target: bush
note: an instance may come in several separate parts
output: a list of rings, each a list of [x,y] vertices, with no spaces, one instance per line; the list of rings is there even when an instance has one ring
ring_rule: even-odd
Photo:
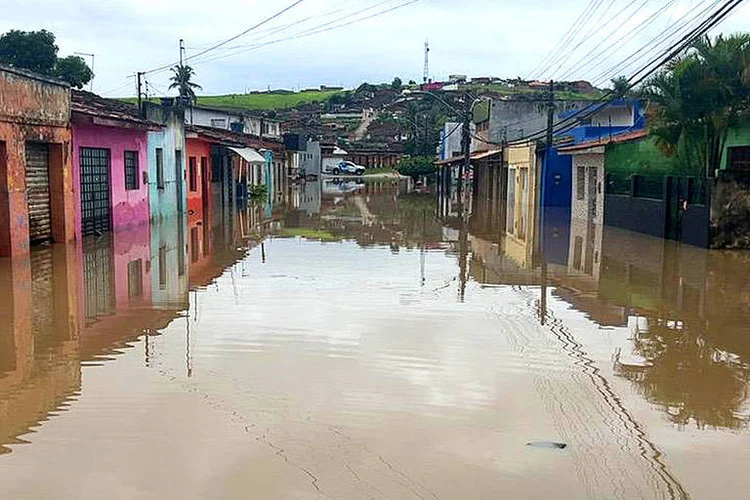
[[[248,196],[251,202],[264,202],[267,198],[267,190],[266,185],[262,184],[257,185],[251,185],[248,190]]]
[[[437,171],[437,168],[434,164],[434,158],[427,156],[414,156],[402,159],[396,168],[399,174],[417,179],[421,176],[430,175]]]

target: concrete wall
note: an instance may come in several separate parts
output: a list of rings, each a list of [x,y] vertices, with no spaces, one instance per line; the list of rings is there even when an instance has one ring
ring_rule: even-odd
[[[149,119],[165,126],[163,130],[155,132],[148,132],[149,188],[150,213],[152,220],[173,217],[178,214],[178,207],[182,206],[182,213],[186,213],[187,201],[187,189],[185,181],[186,153],[184,122],[182,110],[163,106],[146,106],[146,112]],[[161,148],[163,152],[164,178],[164,189],[159,189],[157,184],[156,161],[156,148]],[[175,167],[176,157],[176,150],[182,151],[182,161],[179,176]],[[182,196],[182,204],[177,199],[179,190]],[[182,189],[178,190],[178,183],[181,184]]]
[[[110,149],[110,193],[112,230],[114,231],[134,225],[147,224],[150,218],[149,195],[149,186],[143,183],[143,173],[149,169],[147,132],[141,130],[100,126],[73,122],[71,126],[73,137],[73,175],[76,180],[75,203],[76,230],[80,239],[81,223],[80,160],[80,148],[85,147]],[[124,151],[138,151],[138,190],[125,190]]]
[[[462,127],[460,123],[454,122],[446,122],[440,133],[440,142],[439,159],[442,160],[448,159],[460,154],[462,149],[461,141],[462,135]]]
[[[25,143],[29,141],[48,143],[50,148],[50,188],[52,219],[52,239],[58,242],[67,242],[75,239],[74,196],[74,177],[71,161],[71,138],[68,123],[70,116],[70,92],[67,86],[53,81],[0,66],[0,257],[25,255],[29,250],[28,204],[26,194]]]
[[[546,128],[547,122],[547,112],[546,103],[542,101],[514,101],[492,100],[490,107],[490,121],[487,133],[487,139],[492,142],[499,143],[505,138],[509,141],[516,140],[526,135]],[[577,110],[584,109],[594,101],[556,101],[558,118],[566,113],[571,113]]]

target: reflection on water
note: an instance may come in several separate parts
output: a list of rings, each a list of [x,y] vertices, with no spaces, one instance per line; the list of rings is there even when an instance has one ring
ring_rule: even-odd
[[[493,497],[510,492],[516,497],[679,498],[710,496],[712,473],[746,486],[740,458],[747,444],[749,356],[750,254],[708,251],[602,226],[600,213],[590,207],[582,219],[550,208],[542,214],[539,231],[515,225],[515,217],[534,221],[534,213],[507,214],[497,178],[476,186],[472,195],[459,201],[453,191],[438,196],[415,192],[409,183],[396,180],[307,182],[291,186],[271,204],[215,208],[202,219],[169,219],[84,241],[82,245],[37,247],[25,261],[0,260],[0,460],[0,491],[8,497],[44,497],[54,483],[67,496],[96,498],[104,487],[114,487],[106,468],[123,468],[147,496],[175,495],[169,484],[182,483],[181,496],[199,496],[220,484],[230,498],[253,490],[268,498],[314,494],[347,498],[429,498]],[[78,490],[59,478],[78,468],[92,471],[91,485]],[[566,442],[565,452],[527,449],[524,443],[542,439]],[[213,470],[203,479],[189,478],[165,462]],[[108,459],[99,463],[86,451],[101,444]],[[727,459],[714,467],[704,461],[719,448]],[[197,448],[210,455],[216,468],[198,464]],[[694,443],[686,431],[699,432],[702,440]],[[742,498],[741,489],[720,496]]]

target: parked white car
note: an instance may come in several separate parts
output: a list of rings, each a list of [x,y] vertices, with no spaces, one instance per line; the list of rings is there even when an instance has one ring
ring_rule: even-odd
[[[355,175],[360,176],[364,174],[366,170],[364,166],[358,165],[352,162],[348,161],[341,161],[333,166],[327,166],[325,173],[335,175]]]

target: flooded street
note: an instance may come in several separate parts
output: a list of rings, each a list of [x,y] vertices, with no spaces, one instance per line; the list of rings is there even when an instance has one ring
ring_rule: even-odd
[[[175,218],[107,236],[86,238],[82,247],[59,245],[35,248],[28,260],[3,259],[0,317],[0,498],[391,498],[395,499],[510,498],[746,498],[750,480],[745,471],[750,455],[748,388],[750,346],[748,320],[750,253],[705,250],[618,229],[545,219],[545,265],[529,260],[520,244],[504,237],[490,203],[475,202],[463,219],[451,200],[417,192],[404,181],[338,181],[326,180],[291,186],[275,203],[213,213],[201,220]]]

